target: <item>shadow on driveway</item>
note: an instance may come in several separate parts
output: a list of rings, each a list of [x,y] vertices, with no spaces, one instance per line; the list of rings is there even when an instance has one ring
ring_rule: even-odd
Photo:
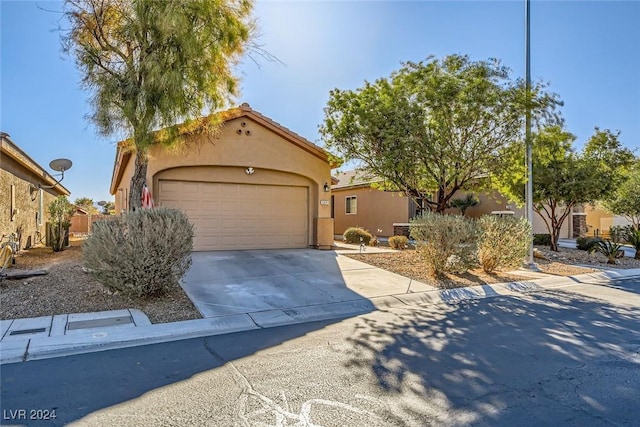
[[[334,251],[322,251],[310,249],[291,250],[264,250],[197,252],[192,254],[193,264],[183,280],[182,287],[204,318],[235,314],[252,313],[274,310],[287,310],[301,307],[359,301],[367,312],[375,309],[368,299],[373,297],[405,293],[409,287],[409,279],[338,254]],[[411,287],[413,291],[431,290],[435,288],[414,281]]]

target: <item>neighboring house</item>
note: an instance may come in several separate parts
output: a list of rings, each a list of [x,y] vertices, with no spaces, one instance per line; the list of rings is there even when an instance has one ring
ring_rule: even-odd
[[[333,221],[330,215],[331,160],[324,150],[279,124],[250,108],[247,103],[241,106],[219,114],[225,119],[221,132],[213,138],[197,132],[182,136],[187,140],[181,152],[170,151],[157,144],[150,148],[146,182],[156,205],[178,208],[184,211],[195,226],[194,251],[212,250],[316,247],[326,249],[331,247],[333,240]],[[127,211],[131,177],[134,171],[135,154],[124,141],[118,144],[110,191],[116,198],[116,212]]]
[[[339,182],[332,186],[332,215],[334,219],[336,237],[342,235],[347,228],[355,226],[364,228],[378,237],[388,237],[406,232],[410,220],[420,213],[419,207],[413,200],[400,192],[382,191],[371,187],[381,179],[364,175],[360,172],[355,171],[335,172],[335,177]],[[497,192],[486,194],[477,194],[479,201],[477,205],[467,209],[465,215],[476,218],[488,214],[511,214],[524,216],[524,210],[509,202]],[[562,227],[560,236],[564,238],[584,234],[584,231],[573,231],[574,224],[578,228],[584,219],[584,213],[575,213],[566,220]],[[548,233],[543,220],[538,214],[534,213],[533,233]],[[455,194],[453,199],[463,199],[468,193],[461,191]],[[458,209],[450,208],[445,213],[459,213]]]
[[[58,196],[62,195],[69,196],[69,191],[60,184],[56,184],[56,180],[44,169],[16,145],[10,138],[8,134],[0,132],[0,235],[19,234],[21,248],[28,248],[37,244],[45,242],[45,228],[49,218],[47,205]]]
[[[609,236],[609,231],[612,226],[623,226],[632,225],[632,222],[623,216],[615,215],[609,212],[602,207],[596,204],[595,206],[587,205],[584,209],[586,216],[586,223],[588,230],[588,236]]]

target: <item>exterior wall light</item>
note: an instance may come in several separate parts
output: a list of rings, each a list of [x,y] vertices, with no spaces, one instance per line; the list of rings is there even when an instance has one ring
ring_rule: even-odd
[[[330,190],[330,188],[327,182],[325,182],[323,187],[324,191],[325,192],[329,192]]]

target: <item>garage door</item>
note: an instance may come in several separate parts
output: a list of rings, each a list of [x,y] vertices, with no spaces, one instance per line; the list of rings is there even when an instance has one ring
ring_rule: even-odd
[[[184,211],[195,226],[194,251],[242,249],[303,248],[308,245],[308,196],[306,187],[197,182],[163,180],[159,181],[159,205],[178,208]]]

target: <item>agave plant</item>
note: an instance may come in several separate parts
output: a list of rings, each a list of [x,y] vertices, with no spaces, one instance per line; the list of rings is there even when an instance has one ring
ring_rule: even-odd
[[[451,207],[459,209],[462,215],[464,216],[467,209],[471,207],[475,206],[479,204],[479,200],[476,196],[472,194],[468,194],[464,199],[456,199],[451,202]]]
[[[607,259],[607,264],[617,264],[617,259],[623,257],[624,253],[622,249],[623,245],[609,240],[602,240],[600,241],[595,241],[593,245],[589,250],[589,253],[592,254],[596,252],[603,254]]]

